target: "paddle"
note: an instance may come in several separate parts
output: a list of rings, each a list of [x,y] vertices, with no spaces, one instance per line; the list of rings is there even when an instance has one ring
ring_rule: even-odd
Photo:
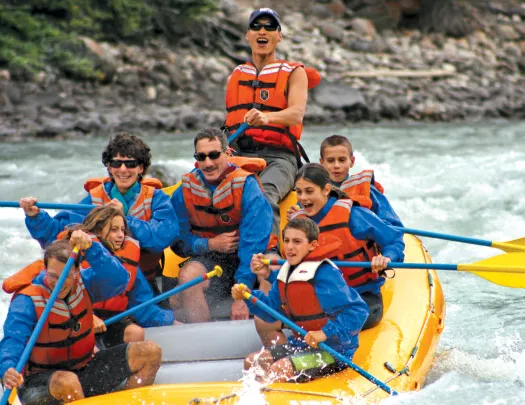
[[[415,229],[392,226],[397,229],[405,233],[422,236],[458,242],[483,246],[491,247],[499,249],[509,253],[514,252],[525,252],[525,238],[517,239],[505,242],[497,242],[474,238],[439,233]]]
[[[525,253],[508,253],[496,256],[470,264],[446,264],[424,263],[408,263],[390,262],[388,268],[411,269],[428,269],[470,272],[489,281],[502,286],[517,288],[525,288]],[[334,264],[341,267],[371,267],[371,262],[355,262],[335,261]],[[285,260],[265,259],[263,264],[276,265],[281,265],[285,263]]]
[[[228,137],[228,143],[230,144],[236,140],[249,126],[247,123],[243,123],[233,134]]]
[[[38,202],[34,205],[43,209],[71,210],[85,210],[89,211],[96,207],[95,205],[83,204],[74,204],[52,203],[42,203]],[[0,207],[21,208],[18,202],[4,201],[0,201]]]
[[[21,357],[16,366],[16,372],[21,373],[27,361],[43,327],[54,304],[63,286],[76,259],[79,251],[78,247],[75,247],[71,253],[57,282],[45,307],[21,356]],[[12,390],[10,389],[5,391],[0,401],[0,405],[6,405]]]
[[[330,354],[335,358],[349,366],[353,370],[389,394],[393,395],[397,395],[397,392],[357,365],[348,358],[342,355],[323,342],[318,344],[319,347]],[[251,294],[245,291],[243,295],[245,299],[249,301],[276,319],[282,322],[299,334],[304,337],[307,333],[307,332],[292,321],[279,313],[264,303],[259,300]]]
[[[164,299],[174,295],[193,286],[209,279],[216,276],[221,278],[223,271],[220,266],[215,266],[214,270],[211,271],[188,282],[176,287],[153,298],[135,307],[129,309],[104,321],[105,325],[108,326],[124,318],[149,305],[154,304],[163,300]]]

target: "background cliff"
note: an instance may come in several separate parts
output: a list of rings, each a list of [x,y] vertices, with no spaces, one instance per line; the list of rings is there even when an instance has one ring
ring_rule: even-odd
[[[306,119],[310,123],[326,123],[362,120],[402,119],[447,121],[460,119],[507,118],[525,118],[525,6],[518,1],[444,0],[326,0],[322,1],[184,0],[4,0],[0,7],[0,139],[110,132],[116,130],[178,131],[210,125],[221,125],[224,119],[224,87],[226,79],[236,65],[249,58],[249,49],[244,39],[249,14],[255,8],[268,6],[276,9],[282,16],[284,38],[278,48],[279,57],[317,68],[323,76],[323,83],[311,92]]]

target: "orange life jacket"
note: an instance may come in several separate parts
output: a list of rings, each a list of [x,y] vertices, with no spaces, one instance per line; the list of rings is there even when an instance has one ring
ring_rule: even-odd
[[[84,286],[83,280],[80,276],[76,281],[72,290],[65,300],[57,298],[30,355],[25,371],[25,375],[53,370],[76,370],[85,366],[92,358],[95,342],[94,334],[92,330],[93,318],[92,302]],[[3,289],[8,293],[22,294],[31,297],[38,320],[40,318],[52,292],[46,285],[33,284],[32,280],[44,269],[43,261],[39,260],[26,267],[3,282]]]
[[[320,235],[329,234],[336,236],[342,241],[342,245],[336,255],[329,257],[333,260],[363,262],[368,262],[375,256],[379,254],[376,244],[370,240],[360,240],[355,238],[350,231],[349,223],[353,201],[349,199],[341,199],[336,201],[328,213],[318,224],[320,231]],[[342,272],[345,280],[349,286],[355,287],[377,279],[378,275],[372,272],[370,268],[355,268],[343,267]],[[303,209],[292,214],[292,219],[301,216],[307,216]]]
[[[322,308],[315,291],[315,287],[313,281],[318,268],[325,262],[332,264],[328,258],[320,261],[302,261],[291,273],[288,261],[281,268],[277,277],[279,291],[283,310],[285,315],[307,331],[314,331],[322,329],[328,321],[329,317]]]
[[[128,273],[131,275],[126,288],[122,293],[107,300],[106,301],[94,303],[93,307],[96,315],[102,319],[106,319],[124,311],[127,310],[129,301],[128,298],[128,293],[132,288],[135,282],[137,274],[137,268],[140,256],[140,252],[139,243],[135,240],[129,237],[126,237],[122,247],[114,253]],[[89,263],[83,260],[82,265],[85,268],[89,267]]]
[[[365,170],[351,176],[341,184],[340,189],[346,193],[351,199],[359,203],[360,206],[370,209],[372,208],[372,201],[370,196],[371,190],[371,185],[374,185],[383,195],[384,190],[381,184],[375,180],[374,174],[373,170]]]
[[[149,221],[152,217],[152,211],[151,206],[155,189],[159,189],[163,186],[159,179],[152,178],[144,178],[141,182],[141,188],[140,193],[126,214],[145,221]],[[86,181],[84,185],[85,190],[90,194],[94,205],[106,205],[111,199],[103,185],[112,181],[108,176],[104,178],[93,178]],[[159,261],[162,253],[153,253],[146,250],[141,250],[139,266],[147,280],[153,280],[156,276],[161,274],[162,270],[159,265]]]
[[[288,107],[286,92],[290,75],[298,67],[305,67],[300,63],[281,61],[277,61],[267,65],[259,72],[255,66],[250,62],[237,66],[230,78],[226,94],[226,105],[227,113],[225,125],[232,134],[244,122],[244,116],[250,109],[255,108],[263,112],[272,112],[284,110]],[[298,149],[297,142],[301,137],[303,125],[301,124],[290,127],[277,124],[247,129],[243,135],[252,137],[255,142],[281,148],[285,148],[297,154]],[[314,69],[305,69],[309,78],[309,88],[314,87],[320,82],[320,74]]]
[[[185,205],[188,211],[192,232],[203,238],[212,238],[220,234],[227,232],[237,231],[240,227],[242,195],[247,177],[255,175],[243,169],[231,165],[226,171],[224,178],[212,194],[202,178],[200,171],[196,170],[182,176],[182,190]]]

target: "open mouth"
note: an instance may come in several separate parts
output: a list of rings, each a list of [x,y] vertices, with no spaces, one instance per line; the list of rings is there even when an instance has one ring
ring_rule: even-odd
[[[264,38],[258,38],[257,41],[258,44],[266,44],[268,43],[268,39]]]
[[[313,203],[303,203],[302,205],[305,210],[307,210],[313,207]]]

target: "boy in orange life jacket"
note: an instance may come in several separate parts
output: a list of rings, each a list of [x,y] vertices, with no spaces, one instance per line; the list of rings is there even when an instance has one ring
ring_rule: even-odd
[[[318,343],[325,342],[331,347],[348,358],[352,358],[358,346],[358,335],[368,316],[368,308],[357,292],[347,285],[340,270],[329,260],[320,258],[326,256],[328,252],[315,252],[318,246],[319,228],[310,218],[296,218],[287,223],[283,231],[283,242],[287,261],[279,271],[270,291],[267,296],[261,291],[254,291],[252,294],[275,310],[279,311],[309,332],[303,339],[298,336],[291,336],[286,343],[249,355],[245,360],[245,370],[257,364],[264,372],[264,377],[271,378],[273,382],[281,382],[294,379],[299,382],[324,376],[344,369],[347,366],[334,359],[329,353],[317,348]],[[262,255],[254,255],[252,262],[252,271],[265,278],[270,275],[269,266],[262,264]],[[248,301],[248,307],[252,313],[268,323],[276,321],[271,316]],[[237,284],[232,289],[232,298],[239,299],[243,297],[243,292],[250,290],[245,286]]]
[[[281,24],[279,14],[270,8],[262,8],[252,12],[248,22],[246,38],[252,50],[252,61],[237,66],[228,80],[226,98],[227,113],[225,125],[231,134],[246,121],[250,126],[234,145],[242,156],[265,158],[268,167],[259,175],[266,196],[272,206],[274,217],[272,233],[278,236],[280,231],[280,216],[278,203],[285,197],[292,188],[300,157],[297,141],[301,138],[303,117],[306,109],[309,82],[303,64],[279,60],[275,56],[277,44],[282,40]]]
[[[26,405],[49,404],[53,405],[111,392],[125,381],[128,389],[152,384],[161,361],[161,349],[156,343],[147,341],[120,345],[94,354],[95,340],[92,326],[93,303],[105,300],[124,291],[130,275],[122,268],[114,267],[112,263],[116,259],[103,254],[103,246],[81,230],[72,232],[70,241],[60,240],[51,243],[45,251],[44,260],[29,266],[5,280],[2,287],[7,293],[14,293],[4,327],[4,336],[0,344],[0,375],[6,388],[19,387],[18,393],[22,403]],[[20,375],[15,368],[72,251],[72,245],[78,246],[93,267],[79,271],[77,264],[73,266],[56,300],[32,351],[24,372]],[[34,278],[34,266],[40,266],[41,272]],[[114,268],[113,272],[107,272],[107,268]]]
[[[383,193],[383,187],[376,181],[372,170],[366,170],[354,175],[350,175],[349,171],[354,165],[355,159],[351,142],[346,137],[339,135],[332,135],[323,140],[320,149],[320,163],[327,169],[330,174],[331,184],[339,188],[351,197],[357,201],[360,205],[370,209],[380,218],[391,225],[402,227],[403,225],[387,198]]]

